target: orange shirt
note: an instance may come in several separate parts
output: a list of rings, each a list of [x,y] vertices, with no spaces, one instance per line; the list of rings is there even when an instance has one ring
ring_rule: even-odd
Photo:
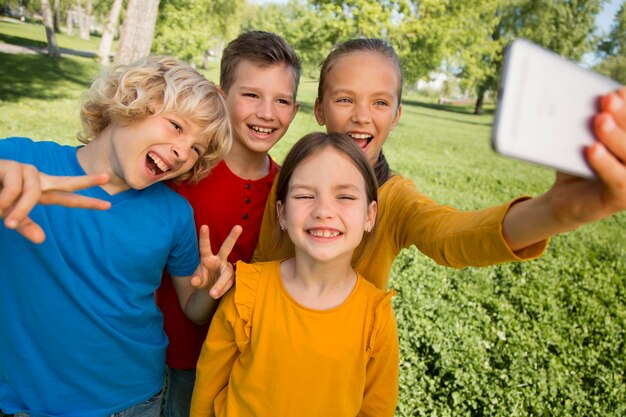
[[[291,298],[282,285],[278,261],[254,264],[237,263],[236,285],[223,299],[212,321],[197,367],[197,376],[191,407],[191,417],[218,416],[238,417],[249,416],[289,416],[308,417],[331,416],[346,417],[363,416],[390,417],[394,415],[397,400],[399,355],[397,328],[390,300],[392,293],[386,294],[359,276],[352,292],[342,304],[332,309],[320,311],[301,306]]]

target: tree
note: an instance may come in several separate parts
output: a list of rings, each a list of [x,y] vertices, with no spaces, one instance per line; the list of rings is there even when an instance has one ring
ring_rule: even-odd
[[[48,0],[41,0],[41,5],[43,18],[45,29],[48,45],[48,55],[53,58],[57,58],[61,55],[56,41],[56,38],[53,26],[52,15],[52,11]]]
[[[60,26],[61,15],[60,14],[60,1],[62,0],[54,0],[53,7],[53,28],[55,33],[61,33]]]
[[[79,18],[79,34],[82,39],[88,40],[90,36],[91,23],[92,17],[92,0],[86,0],[86,4],[84,10],[82,7],[82,0],[78,0],[78,6],[80,15]]]
[[[110,61],[110,52],[115,32],[118,25],[119,16],[123,5],[123,0],[114,0],[109,13],[108,18],[104,26],[101,40],[99,46],[98,55],[100,64],[108,64]]]
[[[623,84],[626,84],[626,4],[622,4],[615,17],[609,33],[599,44],[598,48],[600,55],[603,59],[594,69],[618,81]]]
[[[494,14],[495,18],[491,25],[485,27],[482,35],[460,45],[457,66],[461,69],[458,73],[466,86],[474,89],[477,94],[477,104],[474,112],[480,115],[484,94],[489,91],[496,91],[502,60],[503,50],[506,44],[515,38],[524,37],[573,60],[579,60],[583,54],[593,48],[593,32],[595,24],[595,17],[599,13],[603,0],[580,0],[558,1],[532,0],[498,0],[495,4]]]
[[[193,1],[183,0],[164,0],[160,7],[154,42],[154,50],[158,53],[175,55],[182,59],[202,65],[208,56],[215,58],[220,54],[225,42],[235,37],[240,30],[241,12],[245,4],[244,0],[197,0]]]
[[[115,59],[119,63],[128,63],[145,56],[150,53],[158,11],[159,0],[129,0],[127,5],[126,14],[122,28]]]

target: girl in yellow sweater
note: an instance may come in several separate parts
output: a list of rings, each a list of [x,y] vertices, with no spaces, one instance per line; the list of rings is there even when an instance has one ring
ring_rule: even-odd
[[[279,235],[288,234],[296,249],[293,258],[249,265],[241,262],[237,264],[236,286],[224,297],[212,321],[197,367],[197,376],[191,407],[191,417],[210,416],[338,416],[394,416],[398,390],[398,336],[390,299],[392,295],[378,289],[351,268],[355,248],[373,234],[377,210],[377,185],[374,173],[365,155],[348,136],[338,133],[312,133],[297,142],[286,157],[276,187]]]
[[[587,150],[587,160],[600,179],[590,180],[559,173],[551,189],[536,198],[523,197],[498,206],[476,211],[460,211],[450,206],[440,205],[419,191],[411,180],[392,173],[382,151],[383,145],[401,117],[402,73],[397,55],[390,45],[379,39],[353,39],[337,46],[322,63],[319,77],[318,96],[315,102],[315,118],[330,132],[341,132],[348,135],[360,146],[375,170],[379,184],[377,232],[375,238],[354,268],[382,289],[386,288],[392,262],[402,249],[413,245],[440,264],[453,267],[482,266],[503,262],[532,259],[542,255],[550,236],[575,229],[586,223],[605,218],[626,208],[626,88],[602,98],[602,113],[596,116],[594,127],[598,142]],[[264,261],[290,256],[294,247],[286,238],[277,244],[271,233],[276,222],[274,194],[269,194],[259,240],[253,261]]]

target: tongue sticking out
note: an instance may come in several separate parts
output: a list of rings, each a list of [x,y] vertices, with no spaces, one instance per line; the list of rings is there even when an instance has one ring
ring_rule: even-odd
[[[364,149],[367,145],[369,143],[369,139],[362,139],[352,138],[355,143],[361,148]]]

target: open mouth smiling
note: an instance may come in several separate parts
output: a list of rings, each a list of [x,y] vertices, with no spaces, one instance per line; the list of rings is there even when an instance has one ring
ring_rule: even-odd
[[[306,232],[315,237],[332,238],[336,237],[342,234],[341,232],[335,230],[321,229],[310,229]]]
[[[358,133],[350,132],[346,134],[351,137],[359,147],[363,149],[373,140],[374,136],[370,134],[364,133]]]
[[[266,135],[268,135],[277,130],[273,128],[268,128],[252,125],[248,125],[248,128],[254,131],[254,132]]]
[[[171,170],[172,168],[156,154],[152,152],[149,152],[146,157],[146,162],[148,169],[153,175],[158,176],[163,174]]]

